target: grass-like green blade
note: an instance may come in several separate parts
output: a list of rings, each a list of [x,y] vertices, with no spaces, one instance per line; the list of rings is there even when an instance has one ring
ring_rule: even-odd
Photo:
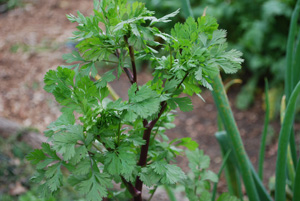
[[[192,16],[193,18],[193,13],[191,7],[190,0],[181,0],[182,4],[182,10],[184,14],[185,17],[188,18],[186,17]]]
[[[164,185],[164,187],[168,196],[170,201],[177,201],[176,197],[174,193],[170,187],[166,185]]]
[[[300,42],[296,40],[297,31],[299,29],[298,25],[298,21],[300,10],[300,0],[297,0],[297,2],[291,18],[287,45],[286,54],[287,54],[286,58],[286,62],[285,85],[285,92],[287,103],[289,100],[292,92],[294,88],[300,79],[300,77],[298,77],[300,73],[300,65],[299,67],[300,61],[299,55],[300,49],[299,44]],[[290,139],[290,146],[292,158],[293,160],[294,168],[296,168],[297,160],[297,156],[295,138],[293,130],[291,130]],[[298,40],[300,37],[300,33],[298,33]]]
[[[292,71],[293,79],[293,84],[292,88],[293,86],[294,88],[300,79],[300,55],[299,57],[300,53],[300,31],[298,31],[298,36],[296,41],[294,57],[292,58],[294,59],[293,64],[293,69],[292,67],[293,73]],[[297,12],[300,12],[300,8],[299,11]],[[300,27],[300,26],[298,27],[299,29]]]
[[[227,161],[225,168],[225,176],[227,184],[228,192],[232,195],[236,196],[242,200],[243,195],[242,193],[240,177],[239,171],[240,172],[238,163],[233,150],[227,134],[226,131],[220,131],[215,133],[215,135],[220,147],[223,157],[227,152],[231,152]],[[224,163],[224,158],[223,161]]]
[[[223,156],[223,160],[220,168],[217,175],[218,175],[218,179],[220,179],[221,174],[223,170],[224,169],[228,159],[231,152],[232,151],[227,151],[227,153]],[[218,182],[217,181],[214,185],[212,193],[212,199],[210,200],[215,201],[217,189]]]
[[[287,159],[287,170],[288,176],[290,183],[289,181],[289,185],[292,190],[294,189],[295,177],[295,170],[292,158],[290,146],[288,144]]]
[[[288,177],[290,181],[289,184],[291,188],[291,189],[295,189],[294,188],[295,170],[293,160],[292,158],[290,146],[288,146],[287,159],[287,167]],[[286,98],[287,97],[283,96],[281,101],[280,112],[280,123],[282,126],[283,122],[286,109]]]
[[[220,75],[214,77],[212,84],[213,90],[214,88],[213,94],[214,100],[221,118],[224,126],[232,144],[240,167],[241,169],[241,173],[247,193],[250,201],[256,201],[260,200],[252,176],[251,169],[248,164],[248,157],[245,150],[235,121],[231,110],[227,96],[225,92],[223,84]]]
[[[280,201],[285,200],[286,196],[285,190],[286,180],[286,170],[287,156],[288,146],[290,134],[294,120],[294,115],[296,104],[297,98],[300,93],[300,81],[299,81],[294,90],[288,102],[284,118],[283,124],[280,131],[278,146],[278,153],[276,165],[276,186],[275,193],[276,191],[275,199],[276,201]]]
[[[295,54],[294,55],[295,45],[295,39],[297,32],[297,24],[300,11],[300,0],[298,0],[296,4],[296,6],[293,12],[290,24],[288,39],[287,46],[286,55],[287,53],[286,60],[286,64],[285,85],[285,89],[286,99],[288,103],[290,96],[293,89],[293,85],[295,86],[293,83],[293,71],[294,71],[293,67],[293,63]]]
[[[260,201],[272,201],[272,199],[270,195],[267,191],[255,170],[252,164],[249,159],[248,159],[247,163],[251,170],[252,175],[255,185]],[[225,131],[221,132],[217,132],[216,135],[218,141],[221,147],[221,151],[231,149],[232,146],[230,141],[229,140],[228,136]],[[230,175],[239,175],[236,171],[240,172],[240,168],[238,166],[236,157],[233,149],[232,153],[233,152],[230,156],[229,161],[231,162],[226,165],[230,166]],[[233,186],[236,184],[227,179],[228,178],[225,174],[227,183],[229,182],[228,189],[231,194],[241,198],[242,197],[238,195],[242,195],[241,191],[241,189],[239,194],[232,193],[232,191],[230,191],[230,185]],[[237,176],[232,179],[231,180],[234,181],[238,181]],[[239,188],[241,186],[240,181],[238,184]],[[227,168],[225,168],[225,172],[226,173]]]
[[[259,155],[258,172],[259,177],[263,182],[263,167],[265,155],[266,141],[267,134],[268,130],[269,118],[270,108],[269,104],[268,87],[268,81],[269,80],[265,79],[265,103],[266,107],[265,116],[263,132],[261,139],[261,142]]]
[[[296,171],[295,181],[293,195],[293,201],[299,201],[300,199],[300,189],[299,191],[300,187],[300,159],[299,159]]]
[[[267,191],[258,175],[255,170],[250,160],[248,160],[248,164],[251,169],[252,174],[257,191],[260,199],[260,201],[271,201],[273,200],[270,195]]]

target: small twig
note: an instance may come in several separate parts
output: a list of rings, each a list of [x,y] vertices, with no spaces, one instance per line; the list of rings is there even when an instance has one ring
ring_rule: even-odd
[[[133,197],[135,197],[141,195],[141,191],[137,190],[132,184],[131,182],[126,181],[126,179],[122,176],[121,175],[122,182],[123,182],[127,189]]]
[[[120,133],[121,127],[121,121],[120,121],[118,126],[118,130],[117,141],[117,146],[121,145],[120,144],[120,137],[121,131]]]
[[[106,62],[118,64],[118,62],[109,60],[102,60],[100,61]]]
[[[118,100],[120,97],[119,96],[115,91],[110,85],[111,84],[107,84],[107,88],[108,88],[110,94],[114,100]],[[97,80],[101,79],[101,77],[98,73],[95,77],[96,81]]]
[[[185,79],[186,79],[189,74],[189,73],[188,71],[182,80],[179,84],[176,89],[179,89],[180,87],[183,83]]]
[[[136,68],[135,59],[133,46],[130,46],[128,42],[128,38],[125,34],[124,36],[124,40],[127,46],[128,46],[130,58],[131,58],[131,61],[133,73],[133,82],[136,83],[137,81],[137,75]]]
[[[146,142],[146,144],[142,145],[141,150],[140,156],[139,160],[138,165],[142,167],[146,165],[149,146],[151,133],[152,130],[155,125],[165,110],[167,106],[167,102],[166,101],[162,101],[164,102],[161,102],[161,108],[158,114],[157,118],[156,118],[148,123],[149,124],[144,123],[147,121],[145,119],[143,123],[144,124],[144,128],[146,128],[144,131],[143,138]],[[143,182],[140,179],[138,175],[136,179],[135,187],[137,190],[142,191]],[[187,77],[189,73],[186,73],[186,74],[182,80],[177,87],[177,89],[178,89]],[[140,201],[141,199],[141,195],[136,196],[138,197],[134,197],[134,200],[136,201]]]
[[[131,72],[130,69],[129,69],[125,67],[123,67],[123,69],[127,76],[131,84],[134,84],[135,83],[134,78],[134,77]]]
[[[103,153],[103,151],[94,143],[92,143],[93,147],[96,148],[99,152]]]
[[[156,186],[153,192],[147,201],[151,201],[151,200],[153,197],[158,187],[159,186]]]
[[[134,80],[134,76],[131,72],[130,69],[126,68],[127,67],[122,67],[122,68],[126,74],[131,84],[135,83]],[[119,59],[120,57],[120,53],[119,49],[117,49],[114,55]]]

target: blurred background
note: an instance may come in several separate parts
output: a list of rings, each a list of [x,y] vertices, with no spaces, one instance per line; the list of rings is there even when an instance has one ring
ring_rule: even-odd
[[[54,121],[60,114],[59,107],[52,96],[43,90],[43,77],[46,72],[64,63],[61,57],[64,53],[70,53],[75,47],[75,43],[69,40],[77,25],[68,21],[65,15],[71,13],[75,15],[78,9],[85,15],[90,15],[93,11],[93,4],[91,0],[80,0],[76,1],[66,0],[0,0],[0,200],[19,200],[23,201],[42,200],[36,197],[35,186],[28,181],[32,175],[32,168],[24,158],[29,151],[39,146],[37,142],[45,140],[41,134],[50,122]],[[228,31],[229,48],[235,48],[243,52],[245,61],[242,68],[237,75],[223,77],[225,82],[237,78],[242,80],[242,84],[231,87],[229,91],[229,98],[247,151],[253,163],[256,164],[264,116],[264,77],[269,80],[270,88],[269,92],[271,112],[266,154],[265,177],[270,178],[274,173],[277,148],[276,140],[279,132],[279,107],[284,87],[285,52],[290,18],[295,4],[294,0],[200,0],[190,0],[192,7],[186,7],[182,0],[144,0],[148,9],[156,12],[157,17],[161,17],[179,8],[183,11],[187,9],[192,9],[195,18],[201,16],[204,12],[217,18],[220,28]],[[217,142],[213,134],[217,131],[217,114],[210,92],[203,90],[204,102],[197,97],[192,97],[194,111],[187,113],[178,112],[178,116],[175,122],[178,127],[167,132],[170,138],[190,136],[199,143],[201,149],[211,157],[211,169],[217,172],[222,160]],[[129,82],[125,76],[111,85],[122,98],[126,98]],[[71,193],[63,193],[50,200],[77,200],[76,192],[72,192],[71,188],[66,187],[66,191]],[[139,68],[139,80],[146,81],[151,79],[151,69],[146,64]],[[167,25],[159,28],[168,33],[175,23],[184,21],[186,17],[182,12]],[[295,126],[298,137],[300,133],[299,115],[298,122]],[[225,190],[225,183],[221,181],[219,187],[220,191]],[[99,64],[99,75],[106,70]],[[184,169],[185,161],[179,158]]]

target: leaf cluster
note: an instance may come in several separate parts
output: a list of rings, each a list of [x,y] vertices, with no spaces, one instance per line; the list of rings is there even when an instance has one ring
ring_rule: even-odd
[[[64,173],[67,177],[66,181],[89,200],[94,201],[113,196],[112,183],[122,183],[123,193],[133,197],[138,191],[134,185],[140,182],[154,188],[160,185],[173,185],[180,181],[191,181],[177,165],[169,163],[176,161],[175,157],[183,153],[182,146],[194,151],[199,145],[189,138],[177,139],[170,141],[165,134],[166,130],[173,127],[174,115],[170,112],[178,107],[183,111],[191,111],[193,107],[190,98],[181,95],[183,94],[192,95],[201,93],[200,85],[210,88],[211,77],[217,76],[221,68],[227,73],[234,73],[239,69],[242,61],[240,52],[234,50],[226,51],[226,32],[222,30],[217,30],[218,25],[213,17],[202,17],[196,20],[190,18],[183,24],[176,24],[170,34],[161,32],[154,26],[158,23],[166,23],[180,11],[178,10],[161,18],[154,17],[154,12],[147,10],[144,4],[137,2],[130,4],[125,0],[105,0],[101,1],[94,0],[94,15],[85,17],[79,11],[76,16],[71,14],[67,16],[70,21],[78,24],[77,30],[73,34],[73,39],[78,41],[77,51],[64,55],[63,59],[69,64],[47,72],[44,79],[46,91],[53,94],[56,100],[61,106],[61,116],[49,125],[45,134],[49,139],[49,143],[44,143],[41,149],[31,153],[27,157],[37,168],[37,173],[33,178],[34,182],[41,183],[40,190],[45,196],[57,192],[65,182]],[[132,85],[128,90],[128,100],[119,99],[114,101],[109,99],[108,83],[120,77],[124,71]],[[151,60],[154,68],[153,79],[140,87],[137,82],[135,60]],[[215,181],[214,173],[201,170],[208,167],[207,159],[201,152],[196,151],[197,157],[191,163],[195,175],[202,178],[201,182],[205,185],[206,180]],[[107,72],[96,82],[93,78],[97,73],[96,64],[100,61],[117,64],[116,68]],[[161,55],[156,54],[155,47],[162,49],[165,53]],[[192,159],[191,153],[187,151],[187,156]],[[155,38],[160,38],[163,42],[157,42]]]

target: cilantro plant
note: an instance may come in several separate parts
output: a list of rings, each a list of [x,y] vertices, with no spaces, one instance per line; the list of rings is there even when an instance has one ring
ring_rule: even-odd
[[[193,110],[193,106],[189,97],[195,94],[200,97],[200,85],[212,90],[211,79],[219,74],[220,68],[227,73],[235,73],[240,67],[242,61],[240,52],[233,50],[226,51],[226,31],[217,29],[218,25],[214,18],[206,16],[196,19],[190,18],[183,24],[177,23],[169,34],[161,32],[155,25],[159,23],[166,23],[180,11],[178,10],[161,18],[156,18],[153,11],[147,10],[143,3],[135,2],[129,5],[126,0],[94,0],[94,15],[86,17],[79,12],[77,17],[71,14],[67,16],[70,21],[78,24],[77,30],[73,34],[73,39],[78,41],[77,50],[63,56],[67,63],[73,63],[67,66],[60,66],[55,70],[49,70],[44,78],[46,91],[53,94],[57,102],[62,106],[61,110],[62,114],[58,119],[50,124],[45,134],[49,139],[49,143],[43,143],[42,149],[33,151],[27,158],[37,167],[37,173],[32,179],[36,182],[41,183],[40,188],[44,196],[57,192],[64,183],[68,182],[72,185],[89,200],[96,201],[106,197],[110,198],[124,196],[138,201],[142,200],[142,192],[143,184],[154,189],[160,185],[170,185],[189,180],[185,173],[175,163],[175,156],[185,153],[178,146],[184,146],[193,151],[199,146],[189,138],[177,139],[170,142],[164,132],[173,126],[174,115],[172,111],[178,107],[184,112]],[[109,100],[109,94],[108,83],[120,77],[124,72],[132,86],[128,90],[128,100]],[[153,71],[153,79],[142,85],[137,85],[136,61],[148,60],[152,62]],[[93,78],[98,74],[94,64],[101,61],[116,64],[115,69],[108,71],[96,82]],[[112,184],[120,184],[121,191],[114,192]],[[203,158],[200,152],[195,151],[195,156],[189,153],[188,157],[196,157]],[[203,174],[200,170],[198,177]],[[68,178],[64,179],[64,173]]]

